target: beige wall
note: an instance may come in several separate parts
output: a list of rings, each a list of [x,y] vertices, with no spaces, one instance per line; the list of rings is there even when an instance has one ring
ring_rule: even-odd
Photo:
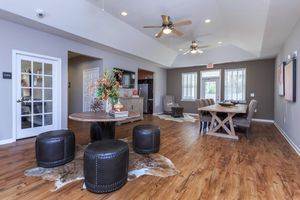
[[[255,114],[255,118],[264,119],[273,119],[274,93],[274,71],[275,59],[264,59],[266,60],[261,60],[241,62],[218,64],[214,65],[214,69],[221,69],[221,99],[224,100],[224,69],[242,68],[246,68],[246,99],[248,103],[251,100],[250,93],[254,93],[256,98],[259,102],[257,113]],[[194,66],[196,67],[191,67],[171,69],[167,70],[167,94],[175,96],[177,102],[184,107],[184,112],[191,113],[196,113],[196,107],[194,102],[186,101],[181,101],[181,74],[185,72],[198,72],[198,78],[197,97],[200,98],[200,71],[207,70],[205,66]]]

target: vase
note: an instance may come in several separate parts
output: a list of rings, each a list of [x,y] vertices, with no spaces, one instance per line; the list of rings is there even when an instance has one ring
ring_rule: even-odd
[[[111,112],[112,108],[112,102],[110,98],[108,98],[105,102],[105,107],[104,105],[105,109],[106,114],[107,113]]]

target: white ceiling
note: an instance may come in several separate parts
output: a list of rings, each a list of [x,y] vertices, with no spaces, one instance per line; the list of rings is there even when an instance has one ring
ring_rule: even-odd
[[[216,49],[217,53],[222,48],[226,53],[226,46],[228,49],[239,49],[246,52],[241,53],[247,55],[248,60],[251,53],[252,58],[275,57],[290,32],[300,17],[300,0],[174,0],[170,1],[152,0],[141,0],[137,1],[129,0],[89,0],[96,5],[109,13],[170,48],[178,52],[179,54],[173,65],[176,64],[176,60],[185,60],[178,50],[188,48],[192,40],[196,40],[202,44],[208,44],[212,45],[211,49]],[[143,25],[161,25],[161,20],[160,15],[163,14],[171,16],[173,22],[185,20],[190,20],[194,23],[190,26],[177,28],[186,34],[181,38],[173,34],[169,35],[163,35],[162,38],[155,39],[154,35],[160,29],[144,29]],[[123,11],[129,12],[125,18],[119,14]],[[201,62],[201,57],[205,57],[205,55],[197,55],[200,59],[196,59],[193,55],[193,60],[198,60]],[[213,21],[208,24],[204,23],[205,19],[210,19]],[[221,48],[217,41],[224,42]],[[222,61],[217,58],[210,61]],[[191,56],[186,56],[190,62]],[[206,64],[204,63],[193,63],[196,64]],[[244,56],[239,59],[243,60]],[[237,57],[234,61],[239,60]]]
[[[71,38],[84,38],[90,42],[107,46],[160,64],[167,67],[177,67],[206,64],[210,62],[217,63],[255,59],[270,57],[275,57],[300,17],[300,0],[171,0],[167,1],[155,0],[75,0],[53,0],[49,1],[31,0],[24,1],[14,0],[0,0],[0,18],[8,13],[16,15],[15,21],[24,24],[28,20],[27,26],[33,21],[45,26],[54,28],[51,32],[59,30],[69,34]],[[177,28],[186,34],[181,38],[174,35],[164,35],[158,39],[153,36],[159,29],[144,29],[143,25],[161,25],[161,14],[170,15],[173,22],[185,20],[190,20],[194,23],[190,26]],[[212,45],[204,54],[190,55],[183,56],[177,49],[187,49],[193,39],[203,44],[208,44]],[[35,11],[38,7],[45,10],[46,16],[42,19],[37,18]],[[119,14],[123,11],[128,11],[128,16],[124,17]],[[206,18],[213,20],[210,24],[203,23]],[[218,40],[224,42],[221,46],[217,44]],[[103,5],[104,1],[104,12],[102,11]],[[14,19],[10,15],[9,19]]]

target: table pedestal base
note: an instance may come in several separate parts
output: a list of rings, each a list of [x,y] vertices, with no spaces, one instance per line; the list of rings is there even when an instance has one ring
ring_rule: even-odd
[[[239,139],[235,132],[232,119],[235,114],[236,113],[227,113],[227,117],[226,118],[222,120],[218,117],[217,112],[214,112],[210,111],[211,116],[212,114],[212,119],[209,131],[210,132],[206,133],[208,135],[220,137],[239,140],[237,139]],[[216,132],[221,128],[222,128],[227,132],[224,134]],[[230,125],[229,126],[229,128],[228,128],[226,124]],[[214,126],[215,125],[217,126]]]
[[[94,142],[99,140],[114,139],[115,137],[115,122],[94,122],[96,123],[92,123],[90,129],[90,134],[91,142]]]

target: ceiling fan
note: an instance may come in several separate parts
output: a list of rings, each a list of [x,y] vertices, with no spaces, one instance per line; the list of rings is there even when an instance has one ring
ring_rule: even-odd
[[[162,15],[161,14],[162,21],[162,25],[160,26],[144,26],[144,28],[161,28],[161,30],[156,34],[155,35],[156,38],[158,38],[162,36],[162,34],[168,34],[173,33],[177,35],[178,36],[182,36],[184,33],[174,28],[176,27],[190,25],[193,23],[190,20],[178,22],[173,23],[170,19],[170,16]]]
[[[206,48],[211,46],[209,45],[205,45],[199,46],[199,45],[196,41],[192,41],[192,45],[191,43],[189,50],[182,54],[185,55],[189,53],[194,54],[199,53],[201,54],[205,52],[201,49]]]

